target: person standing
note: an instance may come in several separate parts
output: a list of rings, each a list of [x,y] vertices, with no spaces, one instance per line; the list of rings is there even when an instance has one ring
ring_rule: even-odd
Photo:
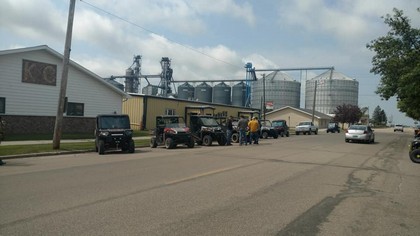
[[[248,128],[248,120],[242,115],[241,114],[240,119],[238,122],[239,138],[239,143],[241,146],[244,142],[245,145],[247,145],[246,134],[246,132]]]
[[[250,138],[252,143],[253,140],[253,144],[258,144],[258,139],[259,135],[258,134],[260,125],[259,124],[257,117],[253,117],[252,119],[248,124],[251,136]]]
[[[233,117],[231,116],[230,115],[227,121],[226,139],[226,145],[230,146],[231,144],[232,146],[231,142],[233,130]]]

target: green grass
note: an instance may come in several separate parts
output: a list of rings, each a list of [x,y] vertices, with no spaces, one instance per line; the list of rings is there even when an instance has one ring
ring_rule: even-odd
[[[29,154],[54,152],[73,151],[94,151],[94,141],[89,141],[85,142],[65,143],[60,143],[60,149],[55,151],[52,147],[52,144],[41,144],[19,145],[4,145],[6,146],[0,144],[0,160],[2,156],[16,155]],[[149,145],[150,139],[145,139],[143,140],[135,140],[135,147],[144,147]]]
[[[5,134],[4,140],[2,141],[15,141],[36,140],[52,140],[53,138],[53,134],[49,133],[47,134],[19,134],[11,135]],[[94,134],[92,133],[64,133],[61,138],[62,140],[71,139],[94,139]],[[135,130],[133,133],[133,137],[149,136],[149,131],[139,131]]]

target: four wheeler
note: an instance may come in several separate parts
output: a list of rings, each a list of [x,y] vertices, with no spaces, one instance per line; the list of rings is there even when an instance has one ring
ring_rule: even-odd
[[[163,116],[156,116],[156,127],[153,131],[152,136],[150,142],[150,147],[155,148],[159,145],[164,145],[167,149],[171,149],[176,148],[178,144],[185,144],[189,148],[193,148],[195,143],[190,131],[190,130],[186,125],[183,117],[179,116],[171,115],[167,115]]]
[[[133,131],[130,127],[130,121],[128,115],[107,114],[103,115],[98,115],[96,118],[96,126],[94,134],[95,136],[95,150],[101,155],[105,154],[105,151],[109,149],[120,149],[125,152],[134,153],[135,151],[135,145],[133,139],[132,140]]]
[[[226,135],[223,129],[215,119],[212,115],[189,115],[189,126],[191,130],[193,136],[198,145],[212,146],[213,141],[217,141],[219,145],[226,145]]]
[[[409,156],[412,162],[419,164],[420,164],[420,135],[417,135],[411,143],[409,152]]]
[[[260,136],[261,138],[266,139],[269,137],[274,137],[272,138],[277,139],[279,135],[277,131],[273,126],[271,122],[272,121],[266,120],[261,120],[260,125],[261,125],[260,130],[261,135]]]
[[[276,129],[278,134],[282,137],[285,137],[283,136],[290,137],[289,128],[287,124],[286,120],[274,120],[273,119],[272,124],[275,130]]]

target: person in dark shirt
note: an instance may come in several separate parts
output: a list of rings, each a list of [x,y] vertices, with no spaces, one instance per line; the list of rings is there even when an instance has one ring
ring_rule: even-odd
[[[248,120],[242,115],[238,123],[239,137],[239,142],[241,146],[244,142],[244,144],[247,145],[247,140],[246,133],[248,129]]]
[[[230,115],[227,121],[226,139],[227,141],[226,140],[226,145],[232,145],[231,142],[233,130],[233,126],[232,121],[233,123],[233,117],[231,116]]]

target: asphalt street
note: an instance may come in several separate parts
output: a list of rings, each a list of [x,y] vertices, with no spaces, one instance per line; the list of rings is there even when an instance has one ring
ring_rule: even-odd
[[[0,235],[418,235],[420,231],[418,222],[420,205],[420,165],[412,163],[408,157],[408,145],[413,136],[411,132],[395,133],[389,130],[376,130],[375,144],[344,143],[344,134],[293,135],[287,138],[261,140],[259,145],[198,147],[193,148],[179,147],[170,151],[164,148],[137,148],[134,154],[111,152],[101,156],[94,152],[7,160],[7,164],[0,167]]]

